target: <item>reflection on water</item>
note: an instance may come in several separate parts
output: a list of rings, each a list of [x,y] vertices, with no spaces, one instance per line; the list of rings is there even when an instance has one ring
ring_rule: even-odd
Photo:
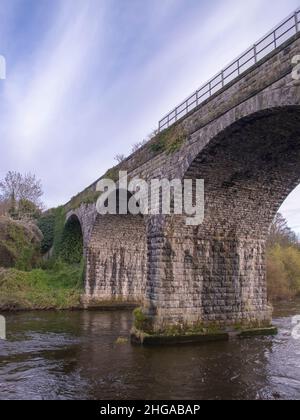
[[[300,300],[286,304],[282,304],[276,308],[274,322],[279,328],[279,335],[275,337],[266,337],[220,343],[212,343],[181,347],[149,348],[133,347],[129,344],[116,344],[117,337],[127,337],[132,323],[131,312],[93,312],[33,313],[11,314],[7,316],[7,342],[0,341],[0,399],[280,399],[300,399],[300,342],[291,337],[291,320],[293,315],[300,314]]]

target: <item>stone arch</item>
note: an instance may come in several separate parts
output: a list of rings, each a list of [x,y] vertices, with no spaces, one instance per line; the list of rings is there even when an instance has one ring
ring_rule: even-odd
[[[209,142],[194,159],[184,174],[184,178],[205,179],[205,198],[206,216],[202,227],[212,234],[224,235],[230,233],[232,235],[241,234],[245,237],[249,234],[265,239],[269,226],[282,203],[300,182],[300,106],[287,106],[261,111],[240,119],[226,128]],[[213,223],[218,220],[218,224]]]
[[[67,213],[66,220],[67,222],[71,217],[75,216],[78,220],[81,226],[83,237],[83,253],[86,257],[87,248],[90,238],[93,227],[97,214],[96,208],[96,204],[87,204],[83,203],[78,209],[71,210]]]
[[[97,214],[88,245],[87,252],[87,260],[86,283],[85,289],[87,305],[90,302],[134,303],[140,303],[143,301],[145,292],[147,271],[147,251],[146,222],[145,218],[141,215],[122,214],[104,215]],[[128,192],[127,201],[132,197]]]
[[[202,225],[188,228],[185,223],[185,216],[161,217],[160,232],[155,232],[155,252],[153,260],[153,275],[148,284],[154,283],[153,295],[160,299],[149,299],[146,308],[148,315],[152,316],[154,330],[164,330],[166,325],[185,325],[203,323],[217,323],[223,325],[245,324],[249,326],[270,324],[271,310],[268,304],[266,287],[265,242],[269,226],[278,209],[287,196],[300,182],[300,106],[282,106],[256,112],[241,118],[226,126],[208,141],[204,141],[195,147],[193,158],[189,154],[189,163],[182,174],[183,178],[205,179],[205,219]]]
[[[172,172],[172,178],[183,178],[185,174],[194,160],[210,142],[215,140],[217,136],[222,135],[229,128],[239,121],[256,116],[267,114],[275,110],[294,108],[299,110],[300,102],[300,86],[299,82],[291,80],[291,75],[289,74],[267,88],[251,96],[237,105],[216,116],[213,114],[212,119],[207,118],[201,114],[201,110],[193,116],[181,122],[182,128],[190,134],[186,143],[180,151],[171,158],[170,167],[173,167]],[[163,176],[169,176],[169,171],[166,167]],[[182,163],[178,166],[178,154]]]
[[[289,106],[276,108],[255,113],[239,120],[217,135],[196,157],[186,172],[185,178],[205,179],[205,214],[204,223],[192,232],[193,244],[188,247],[194,251],[197,242],[195,263],[199,264],[200,270],[196,270],[201,276],[201,305],[202,317],[208,321],[251,322],[266,322],[270,314],[268,307],[266,284],[265,243],[270,224],[281,205],[289,194],[300,182],[300,106]]]

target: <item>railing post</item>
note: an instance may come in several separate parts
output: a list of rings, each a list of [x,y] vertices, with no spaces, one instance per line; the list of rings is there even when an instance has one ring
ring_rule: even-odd
[[[222,87],[224,87],[225,83],[224,78],[224,71],[221,72]]]
[[[298,13],[298,12],[297,10],[295,13],[295,23],[296,33],[298,33],[299,29]]]
[[[276,33],[276,29],[273,33],[274,39],[274,44],[276,50],[277,47],[277,42]]]
[[[256,65],[257,62],[257,47],[255,43],[253,48],[254,54],[254,59]]]

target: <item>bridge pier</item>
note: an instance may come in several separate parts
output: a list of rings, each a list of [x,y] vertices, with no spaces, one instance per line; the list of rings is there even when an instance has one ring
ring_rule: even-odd
[[[184,334],[188,331],[195,333],[203,331],[223,331],[228,328],[235,329],[243,327],[244,329],[270,326],[271,312],[267,299],[265,264],[265,243],[264,239],[228,235],[227,237],[207,232],[201,227],[186,227],[183,218],[175,217],[170,217],[163,226],[155,220],[151,224],[148,240],[148,277],[146,289],[146,303],[143,309],[146,332],[153,334]]]
[[[133,305],[140,304],[143,300],[145,283],[147,254],[146,247],[146,231],[144,220],[142,216],[121,215],[107,215],[103,216],[97,215],[91,235],[87,251],[87,263],[85,289],[85,300],[87,306],[97,306],[101,307],[105,304],[114,306],[128,304]]]

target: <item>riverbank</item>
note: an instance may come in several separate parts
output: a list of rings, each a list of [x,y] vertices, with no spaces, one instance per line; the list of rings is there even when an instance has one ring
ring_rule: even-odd
[[[34,269],[28,272],[10,268],[6,269],[0,268],[0,311],[46,310],[51,310],[78,309],[82,308],[81,298],[83,291],[83,269],[82,265],[69,265],[62,263],[58,263],[50,269]]]

